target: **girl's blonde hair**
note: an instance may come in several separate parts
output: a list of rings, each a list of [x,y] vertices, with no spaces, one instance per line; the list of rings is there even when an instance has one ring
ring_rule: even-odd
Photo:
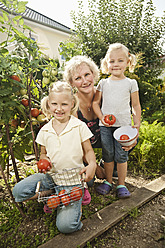
[[[108,66],[109,56],[110,58],[110,53],[115,50],[122,49],[122,50],[125,54],[129,62],[128,61],[129,72],[133,72],[136,64],[137,63],[136,58],[137,57],[133,54],[130,54],[128,48],[124,45],[120,43],[112,43],[114,44],[110,44],[107,52],[104,59],[101,60],[101,67],[102,73],[109,74]]]
[[[50,94],[54,92],[57,93],[64,93],[64,92],[71,96],[71,98],[74,102],[74,105],[71,110],[71,114],[75,115],[77,111],[78,107],[78,99],[74,93],[72,87],[66,82],[58,81],[56,82],[51,84],[51,85],[49,89],[49,95],[44,97],[41,101],[41,107],[42,111],[45,115],[47,119],[50,119],[52,115],[51,116],[49,105],[48,103]]]
[[[64,70],[63,77],[64,81],[65,81],[71,84],[72,83],[72,79],[73,75],[77,70],[80,65],[85,64],[87,65],[93,74],[94,76],[94,81],[97,82],[99,78],[100,73],[98,68],[94,61],[89,58],[86,56],[80,55],[79,55],[72,57],[66,64]]]

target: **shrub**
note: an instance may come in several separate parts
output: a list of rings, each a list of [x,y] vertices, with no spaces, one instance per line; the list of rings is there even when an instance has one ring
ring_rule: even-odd
[[[163,126],[163,123],[155,121],[151,124],[150,124],[146,121],[145,120],[142,124],[140,129],[139,142],[135,149],[132,152],[129,157],[130,157],[130,168],[134,168],[134,171],[141,171],[149,175],[158,174],[163,174],[165,171],[165,166],[164,168],[165,160],[165,126]]]

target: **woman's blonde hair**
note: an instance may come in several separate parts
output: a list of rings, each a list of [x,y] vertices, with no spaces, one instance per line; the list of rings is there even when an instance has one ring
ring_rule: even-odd
[[[41,101],[41,107],[42,111],[48,120],[49,119],[50,119],[52,115],[51,115],[49,106],[48,101],[49,101],[49,97],[50,94],[54,92],[57,93],[62,93],[64,92],[71,96],[71,100],[72,98],[74,102],[74,104],[71,110],[71,114],[75,115],[77,111],[78,107],[78,99],[74,93],[72,87],[66,82],[61,81],[57,81],[57,82],[51,84],[50,88],[49,89],[49,95],[47,96],[44,97]]]
[[[136,64],[136,62],[137,64],[136,57],[134,54],[130,54],[128,48],[124,45],[120,43],[112,43],[114,44],[110,44],[107,52],[104,59],[101,60],[101,69],[102,73],[109,74],[108,66],[109,56],[110,58],[110,53],[115,50],[122,49],[122,50],[125,54],[129,62],[128,61],[129,72],[133,72]]]
[[[93,74],[94,75],[94,79],[95,83],[98,81],[100,73],[98,68],[94,61],[89,58],[89,57],[81,55],[77,55],[72,58],[67,62],[66,63],[64,70],[63,77],[64,81],[65,81],[71,84],[72,83],[72,79],[73,75],[77,70],[78,67],[83,64],[86,64],[89,68]]]

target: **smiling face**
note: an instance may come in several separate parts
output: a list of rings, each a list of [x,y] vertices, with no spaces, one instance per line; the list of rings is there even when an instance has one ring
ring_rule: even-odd
[[[71,110],[74,105],[74,102],[71,96],[68,94],[64,92],[62,94],[61,92],[59,93],[53,92],[49,94],[49,99],[48,103],[50,110],[50,112],[54,118],[61,122],[65,122],[69,120],[69,115],[70,117]]]
[[[117,80],[124,79],[125,77],[124,73],[128,65],[128,59],[125,53],[122,49],[116,49],[112,51],[111,52],[108,61],[108,69],[111,74],[111,79],[113,80]]]
[[[88,93],[92,92],[94,88],[94,76],[92,72],[87,64],[84,63],[77,67],[77,68],[75,72],[73,72],[72,79],[72,83],[71,81],[72,86],[77,88],[79,92],[87,94]]]

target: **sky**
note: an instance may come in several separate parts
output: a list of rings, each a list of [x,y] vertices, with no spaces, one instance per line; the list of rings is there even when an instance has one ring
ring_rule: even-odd
[[[78,12],[78,0],[29,0],[28,2],[27,6],[48,17],[70,28],[74,28],[71,18],[70,14],[72,10],[73,11]],[[154,6],[155,6],[157,10],[155,15],[160,17],[163,15],[163,11],[165,11],[165,0],[153,0]],[[84,5],[84,11],[87,12],[88,12],[88,0],[82,0]]]

